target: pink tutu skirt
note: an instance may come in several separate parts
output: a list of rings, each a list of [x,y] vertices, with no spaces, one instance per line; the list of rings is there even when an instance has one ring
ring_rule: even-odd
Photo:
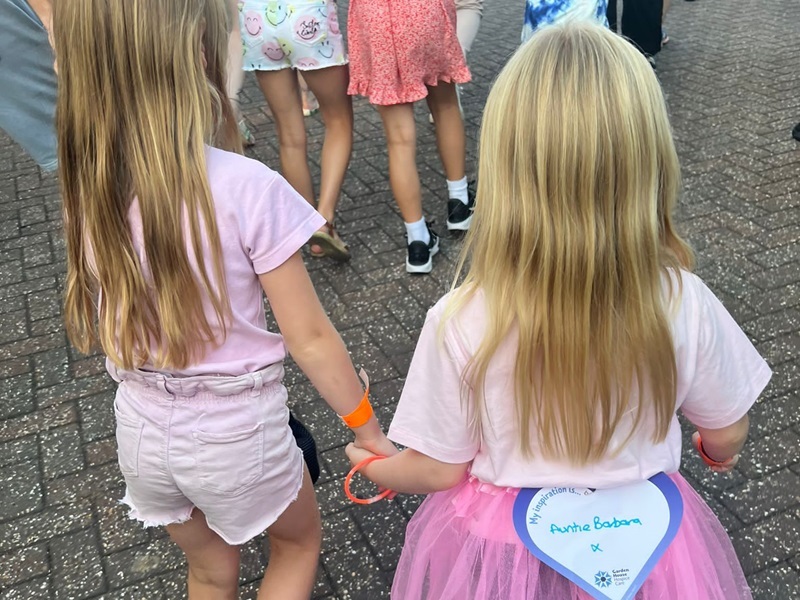
[[[512,510],[518,489],[492,487],[471,477],[453,489],[431,495],[425,500],[408,525],[405,543],[395,576],[391,596],[394,600],[591,600],[591,596],[533,556],[517,536],[512,521]],[[684,501],[683,519],[677,535],[636,596],[636,600],[673,600],[677,599],[716,600],[741,600],[753,598],[727,533],[709,508],[682,476],[675,474],[670,476],[679,489]]]

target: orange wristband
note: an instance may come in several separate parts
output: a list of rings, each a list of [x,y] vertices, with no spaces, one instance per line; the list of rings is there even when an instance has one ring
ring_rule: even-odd
[[[348,427],[352,429],[360,427],[366,424],[374,414],[372,407],[369,401],[369,380],[367,375],[363,369],[358,373],[366,387],[364,394],[357,408],[347,415],[340,415],[340,417]]]
[[[697,441],[695,447],[704,462],[709,466],[715,467],[726,466],[735,456],[728,459],[724,461],[717,461],[708,456],[705,451],[703,446],[701,437],[698,434]]]
[[[380,489],[378,494],[370,498],[360,498],[354,495],[351,490],[351,481],[353,477],[358,471],[376,460],[380,460],[387,457],[375,455],[365,459],[353,467],[345,478],[344,487],[345,495],[353,502],[359,504],[366,505],[374,503],[386,498],[393,499],[396,495],[395,491],[388,489]]]

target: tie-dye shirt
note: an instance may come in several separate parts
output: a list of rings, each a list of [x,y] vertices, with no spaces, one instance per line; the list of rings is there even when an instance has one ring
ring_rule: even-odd
[[[526,5],[522,38],[523,42],[527,41],[539,27],[568,20],[590,19],[606,26],[608,25],[606,16],[607,0],[526,0]]]

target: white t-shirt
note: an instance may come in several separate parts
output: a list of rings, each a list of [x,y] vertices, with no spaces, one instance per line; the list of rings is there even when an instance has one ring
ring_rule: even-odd
[[[682,433],[676,416],[663,443],[652,443],[653,418],[645,419],[626,446],[615,456],[584,467],[573,467],[566,461],[542,459],[535,437],[530,440],[534,458],[524,458],[519,447],[513,376],[516,342],[512,335],[502,343],[487,372],[482,432],[479,438],[470,425],[470,407],[460,396],[463,369],[482,341],[487,321],[485,301],[479,292],[445,325],[442,336],[438,330],[450,294],[441,299],[428,313],[389,434],[390,439],[446,463],[472,462],[471,473],[484,482],[506,487],[544,487],[569,485],[595,488],[612,487],[648,478],[659,472],[674,473],[680,468]],[[683,293],[671,325],[675,345],[678,377],[676,406],[690,421],[704,428],[721,428],[732,424],[746,414],[771,378],[771,370],[721,303],[697,276],[682,271]],[[612,438],[610,449],[617,450],[628,436],[633,415],[623,420]]]

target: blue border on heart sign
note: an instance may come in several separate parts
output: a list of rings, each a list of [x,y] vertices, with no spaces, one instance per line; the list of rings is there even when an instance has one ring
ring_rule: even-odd
[[[677,487],[665,473],[659,473],[647,480],[653,485],[658,488],[666,499],[670,509],[669,525],[663,537],[639,573],[629,586],[622,600],[632,600],[675,537],[679,529],[683,514],[683,500]],[[519,537],[535,557],[580,587],[597,600],[612,600],[599,589],[542,551],[531,538],[527,528],[528,510],[532,500],[541,488],[521,488],[513,508],[513,522]]]

